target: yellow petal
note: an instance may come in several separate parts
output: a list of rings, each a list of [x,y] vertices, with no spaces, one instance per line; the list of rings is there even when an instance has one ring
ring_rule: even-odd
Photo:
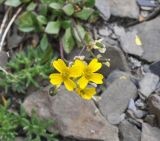
[[[60,72],[64,72],[67,68],[67,67],[63,60],[61,59],[59,59],[53,62],[53,66],[56,70]]]
[[[85,66],[84,62],[80,60],[76,60],[74,64],[70,67],[70,77],[76,77],[74,78],[79,77],[82,75],[82,74],[85,67]]]
[[[142,42],[139,36],[137,35],[136,34],[135,41],[136,45],[141,46],[142,46]]]
[[[50,83],[54,85],[61,85],[61,84],[63,81],[62,76],[58,73],[54,73],[49,76],[50,80]]]
[[[102,74],[98,73],[92,73],[91,78],[90,76],[90,81],[91,81],[97,84],[102,84],[104,82],[102,81],[104,77],[103,76]]]
[[[83,99],[88,100],[90,100],[96,93],[96,89],[94,88],[87,88],[83,90],[84,92],[84,93],[80,95]]]
[[[83,76],[77,81],[79,82],[77,82],[80,88],[83,89],[86,87],[89,81]]]
[[[96,58],[94,59],[90,62],[88,66],[92,72],[95,72],[99,70],[102,66],[103,65],[99,62],[98,61]]]
[[[64,82],[64,84],[66,88],[68,91],[72,91],[76,88],[76,84],[70,79],[66,79]]]

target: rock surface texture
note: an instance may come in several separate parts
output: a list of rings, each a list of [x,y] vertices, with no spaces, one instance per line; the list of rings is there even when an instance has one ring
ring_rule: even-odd
[[[159,127],[160,125],[160,96],[155,94],[156,95],[152,95],[151,98],[150,96],[148,101],[149,109],[150,113],[154,114],[154,116],[155,114],[158,121]]]
[[[146,123],[143,123],[142,130],[142,132],[141,141],[159,141],[160,139],[160,129],[156,127],[153,127]]]
[[[125,71],[129,71],[129,68],[127,62],[123,53],[118,47],[107,47],[106,51],[107,52],[101,55],[108,59],[110,59],[110,63],[111,65],[112,66],[108,67],[104,65],[103,66],[101,70],[101,71],[104,76],[108,76],[112,71],[117,70]]]
[[[159,25],[160,21],[160,17],[158,17],[150,21],[146,22],[145,22],[134,27],[134,29],[138,31],[137,33],[140,37],[142,41],[144,52],[143,56],[141,57],[144,59],[150,62],[152,62],[159,61],[160,59],[160,46],[159,42],[160,34],[160,27]]]
[[[122,17],[123,17],[136,18],[134,19],[138,18],[139,14],[139,8],[136,2],[136,0],[105,0],[109,3],[111,14],[112,15]]]
[[[159,77],[156,75],[151,73],[147,73],[143,76],[145,77],[139,82],[139,85],[140,89],[139,89],[142,94],[147,97],[151,95],[152,92],[154,92],[159,81]]]
[[[141,132],[140,131],[137,127],[126,120],[125,120],[121,122],[119,126],[120,133],[121,139],[121,141],[140,141],[141,136]]]
[[[128,79],[124,78],[121,78],[116,80],[111,84],[110,84],[106,91],[103,92],[101,98],[102,99],[98,102],[100,110],[102,113],[110,123],[114,124],[114,119],[112,118],[118,117],[122,116],[121,115],[126,109],[128,105],[129,101],[131,98],[135,98],[137,94],[137,89],[135,85]]]
[[[125,52],[129,54],[135,55],[138,56],[142,56],[143,52],[144,52],[142,46],[136,44],[135,40],[137,35],[137,32],[135,31],[130,31],[126,32],[124,28],[116,26],[114,28],[114,32],[116,33],[119,38],[121,46],[124,51]]]
[[[54,128],[56,127],[61,135],[65,137],[71,137],[75,139],[89,141],[95,140],[110,141],[119,141],[118,136],[118,129],[109,123],[107,121],[98,111],[93,101],[86,101],[82,100],[79,96],[74,93],[67,93],[69,92],[63,89],[58,92],[58,94],[53,97],[48,96],[46,91],[43,91],[35,93],[29,96],[26,99],[23,104],[25,108],[28,113],[31,113],[31,109],[35,108],[37,112],[37,113],[40,117],[52,119],[54,120],[56,124]]]

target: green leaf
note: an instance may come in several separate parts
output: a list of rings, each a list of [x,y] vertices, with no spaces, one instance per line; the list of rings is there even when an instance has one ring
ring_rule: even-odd
[[[5,0],[0,0],[0,4],[2,4],[4,1]]]
[[[44,34],[40,42],[40,48],[44,51],[47,49],[48,45],[48,39],[46,34]]]
[[[58,34],[60,30],[60,25],[61,27],[60,21],[54,21],[52,22],[48,22],[47,26],[45,30],[46,33],[51,34]]]
[[[61,21],[61,25],[63,29],[68,29],[66,28],[72,27],[72,23],[71,20],[63,20],[65,21]]]
[[[70,53],[72,50],[75,44],[74,38],[72,34],[71,28],[70,28],[66,29],[66,30],[62,40],[63,42],[64,51],[67,53]]]
[[[30,2],[32,0],[21,0],[21,2],[26,3]]]
[[[90,7],[94,7],[95,5],[95,0],[85,0],[85,6]]]
[[[89,16],[88,22],[90,23],[94,23],[98,20],[99,16],[99,12],[98,11],[94,11],[90,17]]]
[[[47,20],[45,16],[39,15],[37,17],[38,22],[43,25],[47,24]]]
[[[36,17],[32,12],[28,11],[27,11],[23,13],[18,17],[17,24],[19,29],[24,32],[30,32],[34,30],[35,30],[35,25]]]
[[[42,0],[40,1],[44,4],[49,4],[54,1],[52,0]]]
[[[49,3],[49,7],[53,8],[55,10],[61,10],[62,9],[62,5],[59,3],[54,2],[50,4]]]
[[[48,8],[47,4],[39,4],[39,14],[45,16],[47,16]]]
[[[83,20],[87,20],[91,15],[94,11],[92,8],[88,8],[84,7],[80,12],[75,13],[75,16]]]
[[[6,5],[14,7],[18,7],[21,3],[21,1],[19,0],[8,0],[5,2],[5,6]]]
[[[86,43],[87,44],[91,44],[89,43],[93,40],[90,34],[88,33],[86,33],[84,39]]]
[[[33,2],[31,2],[27,7],[28,12],[29,11],[32,11],[36,8],[37,4]]]
[[[81,42],[80,38],[77,32],[78,29],[78,31],[82,39],[84,39],[86,32],[82,26],[81,25],[77,25],[77,29],[75,27],[74,30],[74,37],[80,42]]]
[[[73,5],[69,3],[70,4],[68,4],[63,7],[63,11],[64,11],[66,15],[70,16],[74,13],[74,9]]]

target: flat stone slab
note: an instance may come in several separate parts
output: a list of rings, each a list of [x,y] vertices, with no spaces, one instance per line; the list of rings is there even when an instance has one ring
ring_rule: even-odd
[[[159,42],[160,38],[160,17],[158,17],[150,21],[145,22],[141,24],[135,26],[132,28],[138,31],[137,35],[138,34],[139,35],[142,41],[144,52],[142,56],[142,59],[144,59],[150,62],[155,62],[160,60],[160,40]]]
[[[139,90],[142,94],[143,96],[148,97],[153,93],[151,92],[154,92],[159,81],[159,77],[156,75],[152,73],[147,73],[143,76],[145,77],[139,82],[139,88],[140,86]]]
[[[108,1],[104,0],[96,0],[96,1],[95,5],[100,12],[102,16],[105,20],[108,20],[110,18],[111,14],[110,13],[110,9]]]
[[[140,131],[137,127],[126,120],[124,120],[124,121],[120,123],[119,128],[120,133],[121,137],[121,141],[140,141],[141,136],[141,132]]]
[[[114,27],[114,31],[115,33],[119,38],[121,46],[124,52],[126,52],[126,53],[138,56],[142,56],[144,51],[141,45],[137,45],[135,39],[136,41],[136,37],[139,35],[137,35],[137,31],[133,30],[134,31],[127,31],[127,33],[123,27],[115,26]]]
[[[106,90],[106,91],[103,92],[101,96],[101,100],[98,103],[100,110],[107,120],[109,120],[110,123],[114,124],[114,116],[112,115],[116,115],[116,117],[121,117],[121,114],[125,111],[128,106],[129,101],[131,98],[135,98],[137,94],[137,89],[135,85],[129,79],[129,78],[124,77],[126,78],[121,78],[116,80],[111,84],[109,86]],[[113,120],[112,118],[113,116]]]
[[[137,19],[139,16],[139,8],[136,2],[136,0],[105,0],[109,3],[111,14],[112,15],[122,17],[127,17]]]
[[[39,116],[45,118],[49,119],[53,119],[55,122],[55,126],[52,130],[56,127],[61,135],[64,137],[71,137],[71,138],[80,140],[89,141],[95,140],[102,141],[119,141],[118,136],[118,129],[112,125],[108,123],[106,119],[102,116],[96,107],[93,101],[86,101],[80,98],[77,94],[68,92],[67,90],[63,89],[61,89],[58,93],[58,94],[52,97],[47,94],[49,92],[45,91],[40,91],[36,93],[34,93],[27,97],[24,102],[23,105],[26,111],[31,114],[31,110],[34,108]]]
[[[127,63],[126,59],[122,51],[117,47],[107,47],[106,49],[106,53],[102,54],[102,56],[108,59],[110,59],[110,65],[111,63],[110,67],[108,67],[104,65],[103,65],[101,70],[100,70],[102,74],[106,77],[112,72],[115,70],[128,71],[130,70]]]
[[[143,123],[142,128],[142,132],[141,141],[159,141],[160,139],[160,129],[156,127],[153,127],[146,123]]]

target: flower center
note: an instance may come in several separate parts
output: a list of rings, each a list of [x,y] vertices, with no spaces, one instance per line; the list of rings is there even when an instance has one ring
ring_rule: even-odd
[[[91,73],[91,70],[88,68],[87,67],[84,71],[84,75],[86,79],[90,79],[92,71]]]
[[[62,71],[62,76],[63,80],[67,80],[69,77],[69,70],[68,69],[66,70],[63,72]]]

